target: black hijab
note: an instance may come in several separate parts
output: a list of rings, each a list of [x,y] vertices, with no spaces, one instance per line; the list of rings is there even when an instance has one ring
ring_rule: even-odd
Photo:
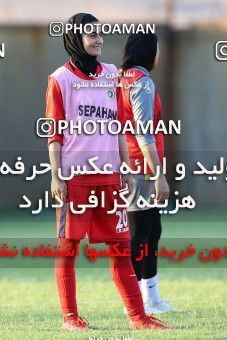
[[[91,73],[95,73],[98,64],[96,56],[92,56],[87,53],[84,48],[82,41],[82,34],[78,29],[74,34],[73,29],[63,34],[64,47],[71,58],[73,63],[84,73],[88,75]],[[97,22],[99,20],[90,14],[84,13],[79,13],[73,16],[67,21],[74,26],[75,23],[78,27],[80,24],[83,26],[88,23]]]
[[[152,32],[144,33],[140,32],[136,34],[130,34],[128,38],[125,46],[123,52],[121,67],[124,70],[137,66],[141,66],[145,68],[149,72],[152,68],[156,56],[157,50],[157,44],[158,40],[156,35]]]

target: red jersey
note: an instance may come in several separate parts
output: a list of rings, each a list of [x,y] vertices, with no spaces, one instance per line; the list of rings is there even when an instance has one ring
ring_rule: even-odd
[[[133,76],[127,77],[121,77],[123,99],[124,103],[125,113],[125,119],[131,121],[134,129],[135,129],[135,122],[133,113],[132,106],[130,99],[130,84],[132,84],[144,76],[147,76],[147,74],[141,70],[133,69]],[[144,163],[144,157],[138,144],[135,134],[133,134],[129,131],[126,131],[126,137],[128,146],[130,162],[130,165],[133,170],[137,170],[137,165],[134,164],[137,160],[141,165],[141,170],[140,174],[144,173],[143,165]],[[155,132],[156,126],[157,128],[158,121],[162,119],[162,106],[160,98],[156,89],[155,90],[154,111],[153,126]],[[156,147],[160,161],[162,162],[164,155],[164,135],[161,131],[155,134],[156,143]],[[147,165],[147,173],[152,174],[151,169]]]

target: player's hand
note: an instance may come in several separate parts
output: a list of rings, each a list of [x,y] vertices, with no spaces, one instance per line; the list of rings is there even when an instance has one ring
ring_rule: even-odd
[[[133,182],[133,178],[131,174],[126,174],[128,175],[121,175],[121,184],[122,188],[128,188],[129,193],[126,195],[124,196],[127,197],[132,193],[134,184]]]
[[[67,187],[65,181],[64,181],[60,179],[56,176],[54,176],[52,177],[51,186],[51,194],[54,199],[56,195],[57,196],[65,203],[66,201],[67,191]]]
[[[156,192],[155,200],[157,200],[157,203],[164,203],[165,200],[169,198],[170,191],[169,186],[164,175],[161,175],[155,182],[155,194]]]

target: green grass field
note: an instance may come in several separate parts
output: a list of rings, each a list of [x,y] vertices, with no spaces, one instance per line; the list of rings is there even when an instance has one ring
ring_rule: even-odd
[[[116,289],[111,280],[108,268],[78,268],[77,273],[77,292],[79,311],[80,315],[86,318],[94,329],[88,332],[78,333],[61,330],[61,318],[53,272],[53,268],[1,268],[0,291],[0,339],[116,339],[127,339],[130,335],[134,339],[227,339],[227,269],[213,268],[208,269],[200,268],[160,268],[159,273],[159,285],[162,298],[169,298],[174,306],[178,307],[182,311],[162,314],[161,318],[175,329],[174,330],[162,331],[147,330],[143,331],[133,331],[129,329],[127,317],[123,313],[123,305]],[[163,237],[214,237],[227,238],[226,216],[220,217],[217,223],[215,218],[212,214],[213,218],[206,215],[181,217],[177,218],[163,217]],[[46,222],[40,220],[33,223],[29,221],[24,222],[18,218],[3,218],[0,224],[1,237],[55,237],[54,223],[50,221]]]

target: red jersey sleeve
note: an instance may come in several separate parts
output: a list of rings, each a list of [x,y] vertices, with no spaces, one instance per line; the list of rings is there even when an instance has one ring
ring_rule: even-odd
[[[65,120],[65,114],[61,90],[58,81],[53,77],[49,77],[47,90],[46,91],[46,108],[45,117],[54,119],[55,123],[60,120]],[[62,146],[63,142],[63,134],[59,134],[56,128],[56,131],[53,137],[49,137],[48,140],[48,146],[51,142],[55,141],[58,141]],[[54,126],[52,129],[49,133],[53,133]]]
[[[125,125],[126,115],[125,117],[124,102],[122,93],[122,89],[119,87],[118,86],[116,90],[117,106],[117,110],[118,114],[117,115],[118,119],[123,127],[124,123]]]

